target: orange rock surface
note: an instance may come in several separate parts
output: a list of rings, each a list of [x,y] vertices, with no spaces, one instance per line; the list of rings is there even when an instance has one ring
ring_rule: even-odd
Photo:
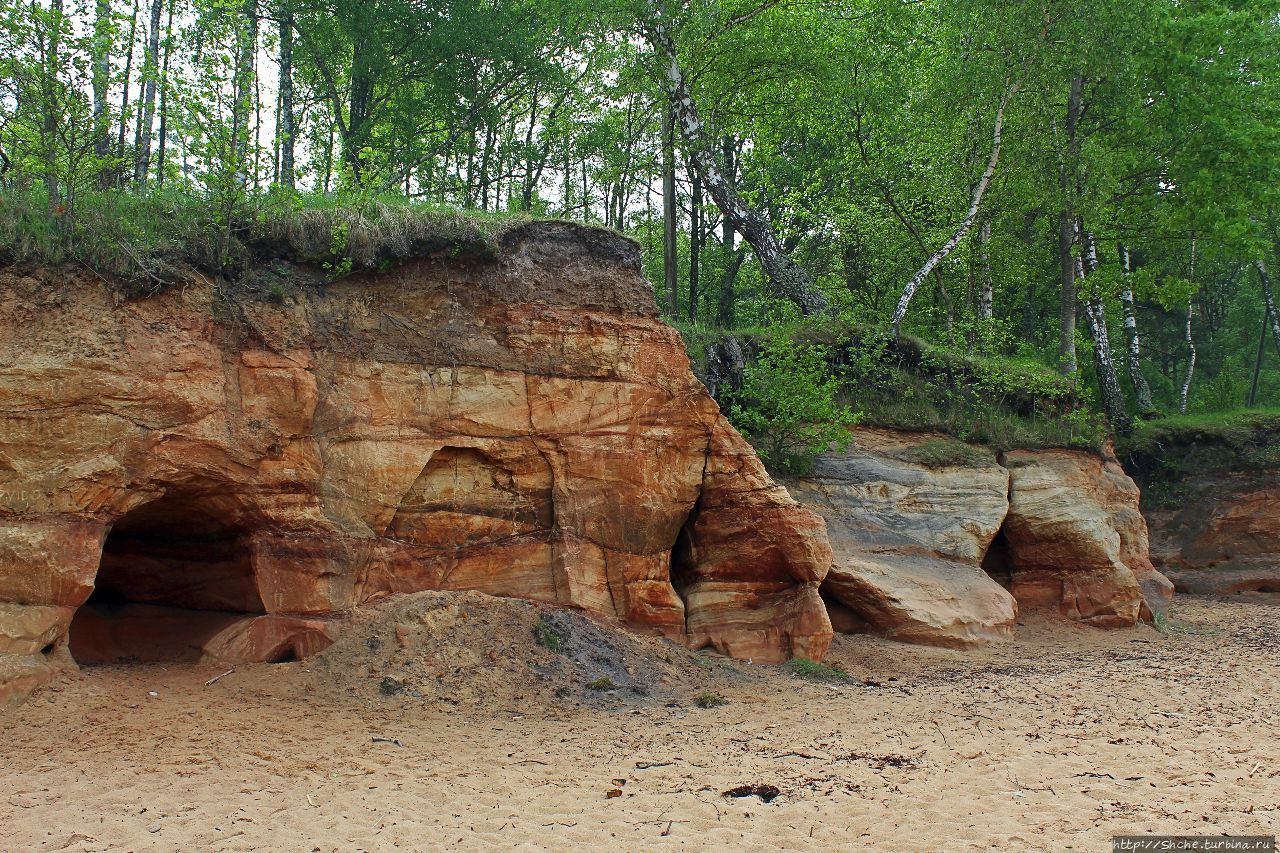
[[[1146,522],[1139,510],[1139,488],[1114,459],[1078,450],[1011,451],[1004,461],[1010,472],[1010,505],[1003,529],[1007,541],[1012,593],[1023,607],[1052,607],[1069,617],[1101,627],[1125,627],[1166,607],[1174,586],[1151,565]]]
[[[326,284],[303,271],[279,264],[285,300],[253,300],[199,275],[156,296],[126,301],[102,282],[63,271],[0,271],[0,682],[16,693],[73,664],[65,649],[77,608],[91,599],[96,616],[156,607],[242,614],[229,628],[198,618],[202,652],[224,659],[277,659],[321,648],[344,612],[389,593],[462,588],[560,603],[691,644],[762,661],[822,656],[832,632],[817,590],[832,561],[824,522],[777,487],[692,373],[678,334],[661,323],[634,244],[613,234],[562,224],[525,225],[506,236],[496,259],[436,258]]]
[[[1280,486],[1275,485],[1275,472],[1262,469],[1254,471],[1204,471],[1185,478],[1175,505],[1152,509],[1147,513],[1151,531],[1153,560],[1174,580],[1179,589],[1194,593],[1229,594],[1248,592],[1280,592]]]

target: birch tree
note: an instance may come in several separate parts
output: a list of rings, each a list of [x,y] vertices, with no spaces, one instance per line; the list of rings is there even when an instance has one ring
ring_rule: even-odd
[[[1129,250],[1121,245],[1119,250],[1123,280],[1119,295],[1126,339],[1126,363],[1131,382],[1134,388],[1137,407],[1140,414],[1149,414],[1155,409],[1149,384],[1142,371],[1141,342],[1138,327],[1135,298],[1132,283],[1132,265]]]
[[[746,203],[726,178],[716,153],[714,140],[706,131],[677,52],[673,36],[658,0],[648,0],[649,19],[642,24],[641,31],[661,64],[664,90],[672,105],[676,127],[686,156],[702,178],[703,185],[723,214],[751,246],[775,291],[795,304],[806,317],[821,314],[827,311],[827,300],[808,275],[789,255],[766,216]]]
[[[892,317],[892,327],[895,338],[900,335],[900,328],[912,298],[919,286],[933,270],[939,264],[958,246],[968,233],[980,212],[983,198],[996,171],[1001,150],[1004,116],[1010,99],[1016,94],[1020,84],[1015,82],[1002,98],[996,111],[991,148],[985,169],[974,188],[967,213],[951,237],[929,256],[925,263],[905,285]]]

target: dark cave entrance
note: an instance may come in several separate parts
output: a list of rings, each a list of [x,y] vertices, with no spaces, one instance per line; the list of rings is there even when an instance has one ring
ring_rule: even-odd
[[[200,659],[205,642],[247,616],[264,613],[249,548],[250,515],[234,495],[167,495],[133,509],[114,524],[104,544],[94,592],[77,613],[70,628],[70,650],[78,663],[193,661]]]
[[[982,558],[981,567],[989,576],[1007,590],[1011,588],[1014,569],[1012,556],[1007,538],[1003,527],[1001,527]]]

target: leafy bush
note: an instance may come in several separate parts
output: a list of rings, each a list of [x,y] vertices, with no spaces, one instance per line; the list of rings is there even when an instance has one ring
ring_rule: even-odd
[[[804,657],[794,657],[786,664],[786,668],[794,675],[815,681],[826,682],[845,682],[850,681],[852,677],[843,669],[838,666],[824,664]]]
[[[858,415],[837,400],[842,385],[822,347],[816,344],[797,343],[788,336],[780,335],[763,344],[757,364],[746,367],[741,391],[729,408],[729,418],[736,427],[751,438],[766,465],[796,475],[807,472],[816,456],[833,444],[844,450],[852,440],[849,431],[858,421]]]
[[[587,683],[587,688],[592,690],[601,692],[614,690],[619,687],[608,675],[604,675]]]
[[[728,704],[727,700],[717,693],[712,691],[702,691],[694,697],[694,704],[701,708],[708,709],[721,706]]]
[[[536,643],[552,652],[558,653],[562,652],[569,637],[569,633],[567,629],[556,625],[547,620],[545,616],[540,616],[534,626],[532,632]]]

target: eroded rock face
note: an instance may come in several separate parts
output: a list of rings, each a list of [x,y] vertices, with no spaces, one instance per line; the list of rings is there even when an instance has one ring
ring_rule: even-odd
[[[1004,461],[1010,472],[1010,508],[1003,529],[1007,543],[1012,592],[1023,607],[1057,607],[1065,616],[1102,627],[1127,627],[1146,614],[1163,612],[1172,594],[1172,585],[1151,565],[1146,525],[1139,510],[1139,489],[1115,460],[1082,451],[1044,450],[1010,452]]]
[[[1280,592],[1280,488],[1273,473],[1208,471],[1185,479],[1174,506],[1152,507],[1146,514],[1150,529],[1153,561],[1183,590],[1194,593],[1226,594],[1242,592]]]
[[[1018,609],[1013,597],[982,570],[981,561],[999,531],[1008,507],[1008,474],[990,455],[973,447],[964,462],[927,465],[917,459],[920,445],[945,445],[942,437],[860,428],[848,453],[821,456],[808,476],[788,485],[797,499],[825,517],[836,558],[821,588],[833,611],[833,623],[846,632],[869,631],[902,641],[961,648],[1012,636]]]
[[[577,607],[685,642],[763,661],[821,655],[832,634],[817,591],[832,560],[822,521],[775,484],[691,372],[678,334],[658,322],[651,288],[640,274],[637,247],[622,238],[565,224],[534,224],[509,234],[496,261],[428,259],[323,286],[298,286],[296,271],[280,268],[289,296],[282,304],[221,299],[217,283],[200,278],[151,298],[124,302],[96,280],[0,273],[0,683],[21,691],[69,664],[65,639],[77,608],[154,607],[238,614],[226,627],[209,622],[201,650],[224,659],[269,659],[312,651],[332,636],[331,620],[361,603],[392,593],[434,589],[471,589]]]
[[[1115,461],[1081,451],[1018,451],[998,463],[988,452],[933,435],[859,428],[850,452],[820,457],[810,475],[790,485],[793,495],[826,518],[836,559],[821,588],[837,631],[875,633],[904,641],[962,648],[1012,635],[1019,607],[1055,609],[1068,617],[1103,627],[1126,626],[1165,608],[1173,587],[1150,563],[1145,523],[1138,509],[1139,490]]]

